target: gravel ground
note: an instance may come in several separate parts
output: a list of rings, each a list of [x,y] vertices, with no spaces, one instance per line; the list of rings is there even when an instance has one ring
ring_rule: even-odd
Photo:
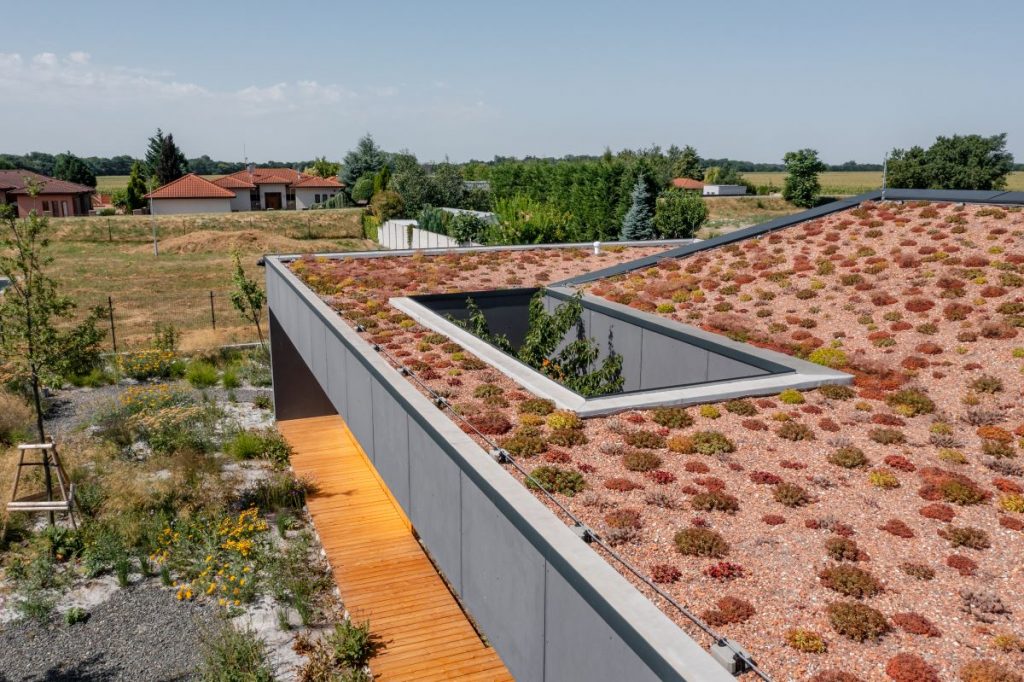
[[[203,631],[214,623],[214,609],[193,603],[178,603],[171,592],[151,584],[117,591],[109,600],[91,610],[88,621],[72,626],[65,625],[61,616],[55,614],[51,621],[42,624],[32,621],[13,623],[0,629],[0,649],[3,653],[0,681],[31,680],[64,681],[87,680],[91,682],[113,680],[158,681],[165,682],[196,679],[195,671],[201,659],[200,643]]]

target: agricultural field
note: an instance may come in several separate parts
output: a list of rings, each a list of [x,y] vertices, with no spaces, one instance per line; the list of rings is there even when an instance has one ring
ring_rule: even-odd
[[[156,323],[173,324],[182,332],[181,347],[186,350],[255,340],[255,332],[232,308],[228,296],[231,286],[233,252],[239,252],[248,275],[262,281],[263,273],[255,261],[265,253],[345,251],[375,248],[373,243],[362,239],[361,212],[358,208],[309,212],[266,212],[243,214],[172,216],[126,216],[71,218],[52,221],[51,255],[55,258],[50,270],[62,285],[62,292],[76,300],[82,313],[95,306],[107,306],[112,299],[118,350],[148,344]],[[153,256],[153,226],[159,239],[159,256]]]
[[[702,238],[708,238],[714,235],[757,224],[779,217],[799,212],[801,209],[779,197],[720,197],[706,200],[709,213],[707,222],[698,235]]]
[[[823,194],[829,196],[853,195],[880,188],[882,181],[882,173],[878,171],[831,171],[820,174],[820,180]],[[757,185],[773,184],[781,189],[786,175],[786,172],[750,172],[742,173],[744,177]],[[1010,174],[1007,180],[1007,189],[1014,191],[1024,190],[1024,171],[1017,171]]]
[[[97,176],[97,190],[102,193],[111,193],[117,190],[126,188],[128,184],[129,176],[123,175],[121,176]],[[215,174],[201,176],[206,179],[213,180],[223,177],[223,175]]]

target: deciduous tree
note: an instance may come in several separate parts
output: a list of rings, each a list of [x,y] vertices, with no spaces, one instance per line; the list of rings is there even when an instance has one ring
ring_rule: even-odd
[[[248,278],[242,265],[240,255],[236,252],[234,257],[233,289],[230,295],[230,299],[233,306],[246,321],[250,322],[255,326],[261,346],[265,348],[265,344],[261,326],[261,321],[264,305],[266,301],[266,294],[255,280]]]
[[[807,148],[796,151],[787,152],[783,158],[788,172],[783,188],[783,197],[797,206],[808,208],[814,206],[818,199],[821,191],[818,175],[826,169],[825,165],[818,157],[817,150]]]
[[[341,169],[341,164],[333,162],[327,160],[325,156],[315,158],[312,165],[305,170],[306,173],[312,175],[323,178],[333,178],[337,176]]]
[[[671,190],[664,193],[658,198],[655,215],[655,224],[659,233],[662,237],[672,239],[693,237],[697,231],[707,219],[708,215],[707,205],[700,195],[694,192],[675,190]]]
[[[388,163],[388,154],[378,147],[374,141],[371,134],[367,133],[358,142],[355,149],[348,152],[343,159],[341,175],[342,181],[351,187],[361,177],[368,174],[371,176]]]
[[[94,171],[80,158],[68,151],[62,154],[56,155],[53,174],[55,178],[95,188],[97,183]]]
[[[1013,169],[1013,155],[1006,150],[1006,133],[985,137],[977,134],[949,137],[939,136],[934,144],[926,150],[918,146],[907,149],[895,149],[890,158],[888,168],[888,185],[892,187],[914,189],[995,190],[1005,189],[1007,176]]]

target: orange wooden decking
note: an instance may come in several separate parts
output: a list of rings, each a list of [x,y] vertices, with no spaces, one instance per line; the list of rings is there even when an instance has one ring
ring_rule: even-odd
[[[383,680],[513,680],[494,649],[483,642],[413,536],[410,525],[340,417],[334,416],[280,421],[278,429],[293,447],[291,462],[297,474],[310,477],[317,483],[318,493],[309,497],[308,506],[330,563],[345,606],[356,620],[369,619],[371,631],[380,636],[384,649],[369,663],[376,678]]]

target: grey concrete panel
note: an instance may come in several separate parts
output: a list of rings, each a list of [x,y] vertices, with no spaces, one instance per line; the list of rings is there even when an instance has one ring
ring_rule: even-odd
[[[327,333],[325,342],[328,384],[328,395],[337,412],[343,416],[347,414],[348,410],[347,391],[348,393],[346,366],[349,353],[343,343],[333,334]]]
[[[640,389],[650,390],[684,384],[703,382],[707,380],[709,351],[646,329],[642,333],[642,358],[640,378]]]
[[[373,418],[374,420],[371,387],[371,377],[369,372],[360,362],[348,362],[346,368],[348,377],[347,406],[347,412],[343,415],[351,431],[372,462],[375,456]]]
[[[766,376],[770,374],[768,371],[712,352],[709,356],[707,376],[707,381],[718,381],[757,376]]]
[[[539,680],[543,678],[545,560],[481,490],[463,477],[462,494],[462,596],[470,611],[501,653],[502,659],[517,680]]]
[[[600,312],[592,311],[590,319],[591,336],[601,348],[600,362],[608,355],[609,344],[618,353],[623,356],[623,374],[625,378],[624,391],[640,390],[641,364],[642,330],[637,326],[622,322]]]
[[[269,316],[271,342],[271,367],[275,401],[275,415],[277,419],[288,419],[330,415],[334,413],[334,408],[324,392],[320,388],[319,384],[299,355],[292,342],[279,323],[272,310]]]
[[[410,510],[409,497],[409,462],[408,415],[402,407],[386,390],[381,383],[374,381],[372,385],[374,462],[375,467],[397,501],[408,515]]]
[[[324,390],[329,387],[326,357],[326,344],[327,330],[322,321],[314,314],[310,314],[307,321],[309,332],[311,361],[309,365],[314,375],[318,377]]]
[[[596,614],[593,608],[559,573],[549,566],[547,572],[545,610],[546,617],[545,640],[544,680],[560,682],[574,680],[583,681],[596,680],[642,682],[646,681],[657,682],[659,678],[605,621]]]
[[[313,311],[296,300],[293,304],[292,323],[288,333],[300,355],[309,367],[313,368],[312,353],[312,344],[310,332],[315,321]]]
[[[462,586],[461,559],[461,474],[458,466],[440,446],[431,439],[419,424],[410,419],[409,426],[409,444],[410,520],[434,559],[456,590],[461,594]]]

